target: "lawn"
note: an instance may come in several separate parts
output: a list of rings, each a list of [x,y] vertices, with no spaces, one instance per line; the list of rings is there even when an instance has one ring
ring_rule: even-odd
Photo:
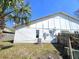
[[[4,49],[0,50],[0,59],[48,59],[49,56],[53,57],[55,59],[59,59],[60,55],[59,57],[59,53],[52,44],[12,44],[14,46],[6,49]],[[5,45],[9,44],[8,42],[2,42],[4,43],[0,43],[1,46],[2,44]],[[11,45],[11,42],[10,44]]]

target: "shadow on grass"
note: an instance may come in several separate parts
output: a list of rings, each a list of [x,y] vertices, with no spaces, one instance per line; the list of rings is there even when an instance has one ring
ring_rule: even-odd
[[[13,40],[4,40],[6,41],[2,41],[5,42],[13,43]]]
[[[2,50],[7,49],[13,47],[13,45],[7,45],[5,46],[1,45],[0,48]]]

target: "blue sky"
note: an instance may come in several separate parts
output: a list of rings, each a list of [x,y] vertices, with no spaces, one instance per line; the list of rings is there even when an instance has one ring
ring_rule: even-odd
[[[79,1],[77,0],[29,0],[30,4],[31,4],[32,12],[32,19],[37,19],[38,18],[46,15],[53,14],[53,13],[63,11],[70,14],[73,14],[75,10],[77,10],[79,7]]]
[[[52,14],[57,12],[61,12],[62,11],[67,13],[73,16],[74,16],[74,12],[79,8],[79,0],[28,0],[30,4],[31,6],[32,11],[32,15],[31,20],[34,20],[41,17]],[[12,26],[12,22],[10,20],[8,23],[7,21],[7,26],[11,27]],[[25,4],[27,1],[27,0],[25,0]]]

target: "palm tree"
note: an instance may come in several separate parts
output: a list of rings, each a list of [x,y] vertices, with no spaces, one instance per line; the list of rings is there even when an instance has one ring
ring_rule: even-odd
[[[18,24],[28,24],[29,22],[29,17],[31,16],[31,12],[30,9],[31,11],[29,4],[30,3],[24,4],[24,0],[0,0],[0,29],[4,29],[5,27],[5,22],[10,19],[11,21],[12,19],[15,23],[15,25]]]

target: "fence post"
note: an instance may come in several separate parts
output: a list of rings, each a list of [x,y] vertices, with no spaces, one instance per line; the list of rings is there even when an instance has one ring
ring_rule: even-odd
[[[68,41],[69,45],[69,49],[70,55],[70,59],[74,59],[73,54],[71,43],[70,37],[69,39],[69,43]]]

